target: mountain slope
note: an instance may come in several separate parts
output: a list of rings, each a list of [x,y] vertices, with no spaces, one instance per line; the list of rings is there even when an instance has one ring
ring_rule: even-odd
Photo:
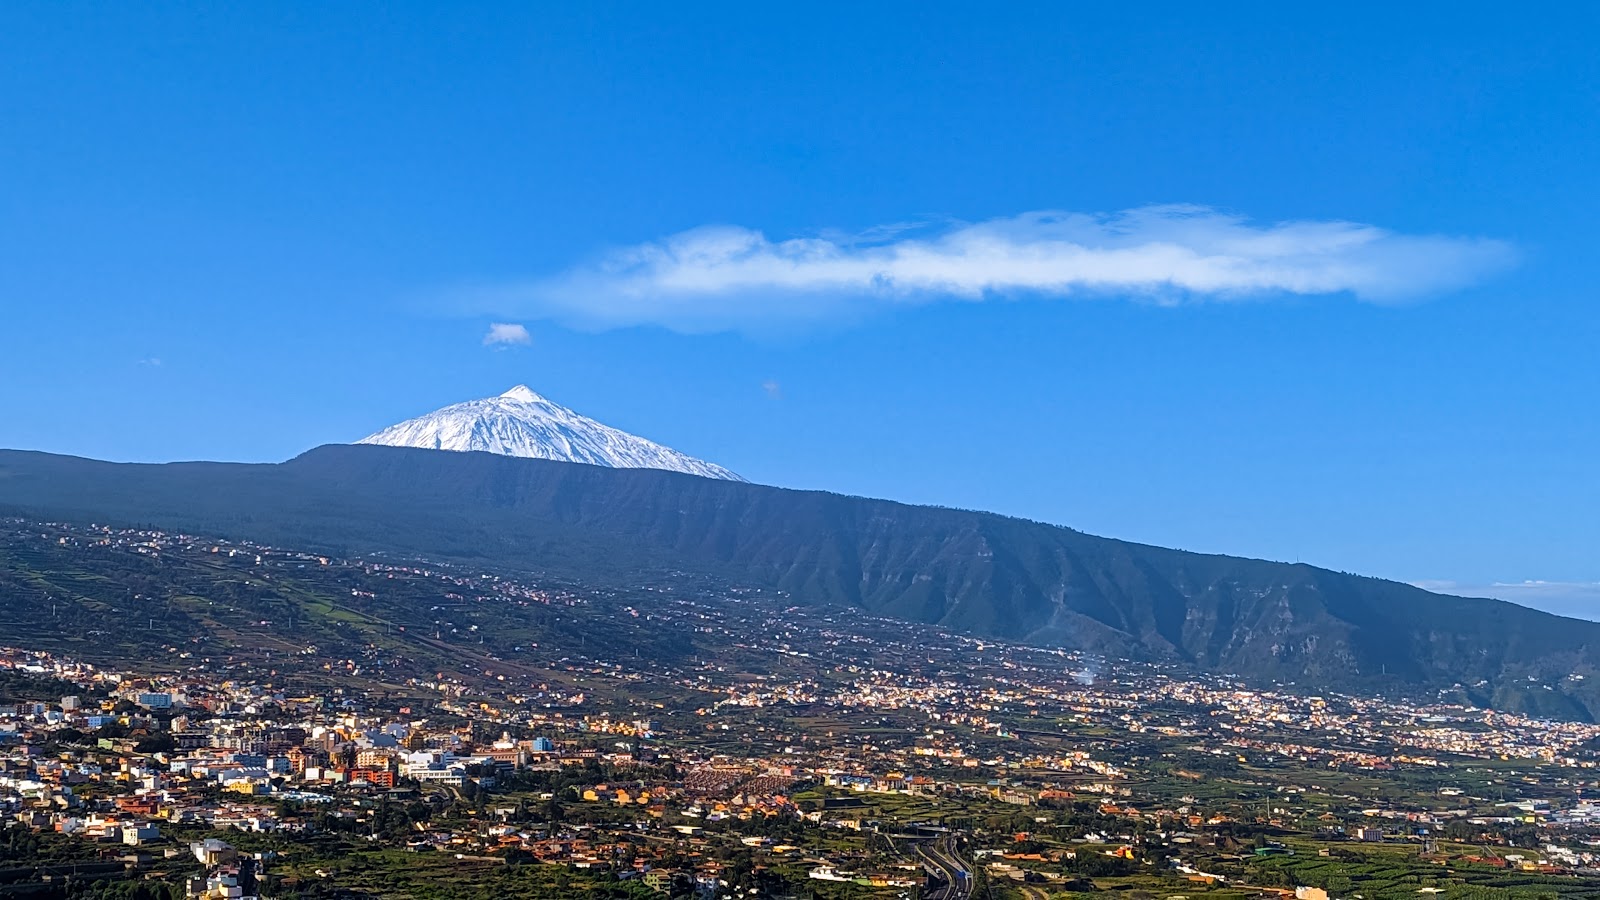
[[[1585,718],[1600,712],[1600,624],[1562,618],[1498,601],[1441,596],[1402,584],[1296,565],[1182,552],[1091,536],[1070,529],[993,515],[691,477],[675,473],[366,446],[328,446],[279,465],[214,464],[122,465],[32,453],[0,452],[0,508],[45,517],[144,524],[342,552],[394,551],[450,557],[593,579],[637,579],[641,573],[669,570],[705,573],[792,594],[798,602],[851,604],[884,616],[942,625],[981,635],[1116,654],[1163,656],[1215,671],[1312,683],[1320,688],[1400,686],[1451,689],[1474,703]]]
[[[496,397],[457,403],[382,430],[357,443],[465,452],[478,451],[516,457],[564,461],[619,468],[651,468],[735,481],[745,480],[730,470],[603,424],[550,401],[521,384]]]

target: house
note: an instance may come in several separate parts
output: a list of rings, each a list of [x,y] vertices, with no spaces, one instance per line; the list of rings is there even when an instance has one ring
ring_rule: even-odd
[[[160,836],[159,828],[153,824],[148,822],[127,825],[122,828],[122,840],[124,844],[131,846],[138,846],[159,840]]]

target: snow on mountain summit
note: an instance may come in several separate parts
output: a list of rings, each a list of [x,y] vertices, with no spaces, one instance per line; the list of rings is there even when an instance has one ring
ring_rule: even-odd
[[[382,430],[356,443],[457,451],[480,451],[518,457],[557,460],[620,468],[653,468],[733,481],[745,480],[732,471],[592,420],[546,399],[524,385],[518,385],[498,396],[454,404]]]

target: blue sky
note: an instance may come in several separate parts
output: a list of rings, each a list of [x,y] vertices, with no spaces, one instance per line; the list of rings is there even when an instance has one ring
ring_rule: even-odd
[[[520,382],[582,412],[774,484],[990,509],[1168,546],[1309,562],[1600,616],[1600,317],[1592,273],[1600,182],[1600,14],[1587,4],[1518,19],[1487,5],[1094,9],[1057,3],[999,11],[970,4],[527,8],[520,5],[284,4],[247,8],[10,3],[0,14],[0,444],[123,460],[276,460]],[[523,326],[528,342],[484,343],[494,324]]]

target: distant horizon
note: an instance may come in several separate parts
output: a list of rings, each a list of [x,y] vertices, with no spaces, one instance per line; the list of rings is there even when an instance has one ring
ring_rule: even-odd
[[[1600,584],[1555,584],[1533,581],[1516,584],[1464,585],[1452,581],[1389,579],[1435,593],[1470,598],[1500,600],[1530,609],[1588,621],[1600,621]],[[261,460],[247,461],[229,460],[181,459],[154,461],[120,461],[80,457],[102,462],[139,465],[158,465],[209,462],[245,465],[278,465],[325,446],[363,446],[362,440],[318,444],[281,460]],[[1033,520],[1094,535],[1179,550],[1193,550],[1185,547],[1154,544],[1134,536],[1102,534],[1093,529],[1068,523]],[[1225,555],[1259,559],[1286,564],[1305,564],[1329,571],[1351,571],[1332,564],[1254,556],[1243,552],[1207,550]],[[821,486],[789,486],[750,482],[762,486],[788,490],[836,492]],[[936,506],[940,504],[918,504],[892,497],[879,497],[868,495],[847,495],[911,505]],[[967,511],[1011,515],[1004,512],[973,507],[956,507]],[[434,452],[491,452],[479,450],[468,451],[440,448]],[[525,385],[520,385],[495,396],[504,396]],[[51,453],[39,450],[22,450],[26,452]],[[411,447],[424,450],[435,448]]]

